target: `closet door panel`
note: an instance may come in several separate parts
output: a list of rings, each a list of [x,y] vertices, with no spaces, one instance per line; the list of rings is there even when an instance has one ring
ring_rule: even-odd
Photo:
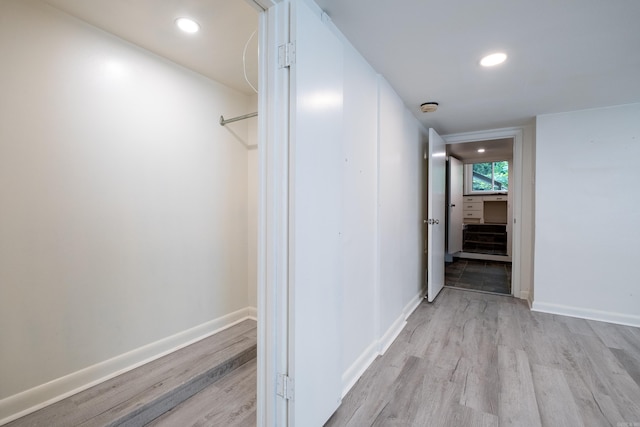
[[[322,12],[314,6],[299,0],[292,3],[292,40],[295,45],[295,59],[291,66],[291,101],[292,105],[290,159],[291,170],[290,229],[290,375],[294,384],[294,395],[289,408],[290,421],[297,426],[321,426],[339,406],[341,399],[341,368],[342,342],[340,329],[342,293],[343,162],[342,147],[343,45],[322,20]]]

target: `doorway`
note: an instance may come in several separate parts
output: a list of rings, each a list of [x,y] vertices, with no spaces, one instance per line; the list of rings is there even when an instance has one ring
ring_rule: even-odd
[[[448,168],[454,165],[454,177],[449,169],[447,180],[448,192],[447,209],[447,250],[445,270],[445,286],[498,294],[520,296],[519,269],[520,255],[518,249],[520,234],[520,225],[517,219],[520,213],[522,132],[519,128],[444,136],[447,146]],[[458,192],[451,192],[451,182],[458,187]],[[455,170],[456,161],[459,169]]]
[[[477,141],[447,146],[448,162],[447,182],[450,214],[447,219],[448,236],[449,238],[447,248],[450,255],[445,270],[445,286],[507,295],[511,295],[511,258],[510,219],[512,215],[510,201],[510,174],[513,161],[513,137],[495,140]]]
[[[242,57],[244,48],[249,80],[255,85],[256,77],[251,71],[257,60],[257,13],[243,2],[217,2],[227,13],[204,13],[196,17],[205,36],[179,33],[172,5],[185,14],[183,2],[53,1],[39,2],[3,1],[1,15],[10,21],[29,25],[3,26],[3,57],[17,66],[9,79],[3,79],[2,89],[18,91],[11,115],[0,124],[5,134],[3,173],[22,188],[2,195],[12,209],[3,210],[3,224],[16,232],[2,238],[11,250],[6,269],[16,301],[31,301],[29,311],[16,304],[2,312],[15,324],[30,328],[28,334],[16,329],[16,343],[6,342],[14,376],[3,379],[3,397],[16,396],[15,412],[59,396],[174,349],[256,311],[256,284],[248,278],[250,247],[255,245],[248,219],[257,227],[256,190],[249,194],[248,186],[261,186],[257,168],[248,171],[250,162],[258,164],[254,133],[256,119],[220,127],[219,116],[232,117],[255,111],[257,98],[253,91],[234,89],[160,49],[155,50],[128,33],[126,22],[135,21],[135,34],[181,54],[190,52],[198,59],[213,57],[211,50],[193,47],[211,37],[216,45],[230,46],[240,66],[235,74],[243,85]],[[210,34],[221,27],[201,16],[207,15],[227,22],[240,30],[237,40],[227,32],[216,38]],[[24,269],[12,258],[26,255],[32,268]],[[245,26],[229,14],[231,9],[248,18]],[[52,339],[23,342],[21,337],[42,335]],[[34,162],[27,153],[40,153],[41,162]],[[19,91],[21,87],[38,87],[27,95]],[[33,246],[21,253],[21,242],[32,242]],[[39,123],[25,133],[23,123]],[[33,394],[24,392],[43,385],[47,386]],[[27,219],[40,228],[21,226]],[[154,32],[153,18],[163,18]],[[33,53],[25,61],[24,50]],[[31,298],[33,291],[45,297]],[[18,284],[34,283],[33,289]],[[214,1],[205,5],[215,9]]]

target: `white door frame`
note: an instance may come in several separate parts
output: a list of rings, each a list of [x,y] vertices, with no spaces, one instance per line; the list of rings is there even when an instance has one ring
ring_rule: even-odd
[[[447,144],[454,144],[478,141],[508,138],[513,138],[513,183],[511,187],[513,188],[513,219],[512,228],[513,232],[512,249],[512,295],[518,298],[522,298],[521,289],[521,276],[520,278],[522,249],[521,248],[522,224],[522,202],[523,180],[523,128],[504,128],[500,129],[444,135],[442,137]]]
[[[287,426],[287,401],[277,395],[278,374],[287,373],[288,365],[287,353],[288,277],[288,242],[289,130],[289,70],[278,66],[278,46],[289,42],[289,3],[282,0],[246,0],[259,11],[259,39],[258,150],[259,185],[258,192],[258,225],[257,324],[257,427]]]

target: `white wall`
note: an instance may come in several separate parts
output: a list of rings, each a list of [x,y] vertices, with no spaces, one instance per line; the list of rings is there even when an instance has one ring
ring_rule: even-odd
[[[421,125],[404,105],[393,89],[362,57],[342,34],[331,24],[332,29],[344,45],[343,134],[344,193],[343,206],[343,229],[342,338],[343,394],[345,394],[378,354],[386,349],[405,325],[405,319],[422,299],[422,191],[424,135]]]
[[[640,257],[640,227],[638,223],[638,184],[640,180],[640,169],[637,165],[640,154],[640,104],[628,105],[538,116],[536,134],[536,218],[535,241],[535,296],[533,308],[537,310],[640,326],[640,297],[636,266]]]
[[[403,296],[402,301],[405,317],[408,316],[408,310],[412,310],[420,301],[417,297],[423,297],[425,292],[424,285],[425,277],[424,238],[425,240],[423,220],[427,216],[424,208],[426,191],[424,150],[427,142],[426,131],[406,106],[403,112],[404,129],[401,147],[401,166],[396,169],[395,174],[398,178],[396,184],[401,195],[401,203],[402,209],[395,220],[401,223],[400,234],[396,237],[401,248],[402,261],[395,267],[403,287]],[[387,141],[391,144],[398,144],[393,141]]]
[[[247,175],[247,215],[248,225],[247,229],[248,245],[247,280],[248,278],[248,305],[253,308],[257,308],[257,268],[258,222],[258,195],[259,181],[258,158],[258,122],[257,118],[249,118],[246,124],[248,128]],[[247,112],[253,112],[258,111],[258,95],[250,97]]]
[[[380,331],[386,331],[391,328],[397,329],[400,323],[394,326],[399,321],[403,306],[404,283],[402,281],[403,250],[402,231],[405,225],[401,223],[401,217],[404,216],[403,196],[406,189],[402,187],[403,183],[403,146],[400,142],[399,136],[404,133],[404,106],[401,100],[386,81],[380,76],[379,83],[379,156],[379,228],[378,233],[379,269]]]
[[[376,279],[377,201],[377,118],[378,113],[377,74],[352,46],[346,44],[345,49],[345,73],[343,110],[344,146],[344,256],[343,316],[344,322],[342,330],[344,335],[343,368],[346,374],[343,380],[348,381],[359,375],[358,369],[367,364],[368,358],[377,356],[375,315],[377,303],[375,288]]]
[[[345,234],[343,310],[343,340],[344,392],[348,390],[376,355],[385,350],[405,325],[405,319],[419,302],[422,295],[422,190],[424,135],[421,126],[387,82],[373,70],[349,44],[345,42],[344,128],[345,178]]]
[[[385,80],[380,77],[379,84],[379,229],[379,255],[380,319],[381,331],[397,331],[405,319],[402,316],[404,308],[411,298],[420,292],[421,286],[422,228],[422,201],[423,181],[422,170],[424,146],[417,121],[407,112],[401,100]]]
[[[95,29],[36,1],[26,0],[2,0],[0,8],[0,201],[0,420],[6,415],[3,399],[86,368],[203,325],[247,307],[247,179],[246,124],[234,127],[233,133],[217,124],[217,116],[245,114],[248,97]]]

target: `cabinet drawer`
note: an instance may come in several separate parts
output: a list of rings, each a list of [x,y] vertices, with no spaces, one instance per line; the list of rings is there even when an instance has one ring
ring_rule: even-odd
[[[463,211],[482,211],[483,207],[483,203],[482,201],[474,202],[469,202],[465,201],[463,205]]]
[[[463,213],[463,217],[466,218],[482,218],[482,211],[480,210],[465,210]]]
[[[508,196],[506,195],[493,195],[489,196],[485,196],[483,197],[484,201],[506,201],[508,200]]]
[[[463,200],[465,203],[470,202],[478,202],[482,201],[482,196],[465,196],[464,195]]]

